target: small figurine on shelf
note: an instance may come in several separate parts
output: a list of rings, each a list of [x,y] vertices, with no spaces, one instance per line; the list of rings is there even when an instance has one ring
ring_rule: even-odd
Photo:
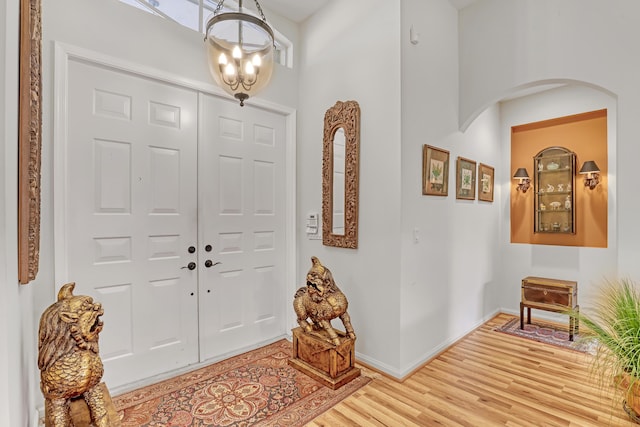
[[[571,185],[572,184],[568,183],[566,189],[566,191],[569,191],[567,192],[571,191]]]
[[[564,185],[562,184],[558,184],[557,189],[558,192],[563,192],[564,190]]]
[[[566,210],[571,210],[572,205],[571,200],[571,196],[569,195],[567,195],[564,204],[564,206]]]
[[[553,192],[555,191],[555,187],[553,185],[549,184],[547,186],[547,190],[545,191],[549,192]]]
[[[546,205],[544,203],[540,203],[540,211],[545,211],[546,209]]]
[[[540,162],[538,164],[538,171],[542,171],[544,169],[544,165]]]

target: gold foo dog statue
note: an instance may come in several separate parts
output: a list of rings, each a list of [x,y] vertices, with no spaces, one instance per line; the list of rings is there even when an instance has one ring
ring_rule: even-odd
[[[356,338],[347,310],[348,304],[347,298],[337,286],[329,269],[322,265],[319,259],[314,256],[311,258],[312,266],[306,277],[307,285],[298,289],[294,297],[293,306],[297,316],[297,321],[304,332],[310,332],[314,330],[325,330],[329,336],[329,341],[336,345],[340,345],[340,338],[331,325],[331,320],[339,317],[343,323],[347,334],[352,339]]]
[[[73,296],[74,283],[67,283],[58,292],[58,301],[47,308],[42,314],[39,325],[38,366],[41,372],[40,387],[45,399],[45,407],[46,425],[52,427],[68,427],[73,425],[69,411],[69,405],[72,398],[83,397],[87,404],[93,425],[97,427],[111,427],[103,391],[99,384],[103,374],[103,365],[99,354],[98,337],[104,325],[100,319],[104,312],[101,305],[88,296]]]

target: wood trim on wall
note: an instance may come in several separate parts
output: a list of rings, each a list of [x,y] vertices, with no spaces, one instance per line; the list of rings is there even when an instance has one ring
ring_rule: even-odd
[[[20,38],[19,113],[19,161],[18,206],[18,283],[25,284],[35,279],[38,271],[40,230],[40,184],[42,109],[41,102],[41,0],[20,0]]]

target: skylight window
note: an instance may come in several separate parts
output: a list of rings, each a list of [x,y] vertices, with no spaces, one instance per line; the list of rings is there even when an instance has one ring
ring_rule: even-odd
[[[175,22],[181,25],[204,34],[207,22],[213,13],[217,5],[217,1],[205,0],[120,0],[121,2],[146,11],[153,14]],[[280,33],[269,23],[274,31],[275,37],[275,42],[274,61],[284,66],[291,68],[293,63],[292,50],[292,43]],[[237,5],[232,2],[235,8],[224,6],[222,11],[237,11]]]

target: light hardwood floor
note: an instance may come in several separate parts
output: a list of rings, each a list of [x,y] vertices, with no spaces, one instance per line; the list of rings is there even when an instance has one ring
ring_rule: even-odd
[[[589,370],[589,355],[496,332],[494,328],[503,324],[513,316],[501,314],[467,336],[424,366],[402,382],[378,375],[367,385],[307,425],[311,427],[368,426],[572,426],[580,427],[603,426],[638,426],[629,420],[622,408],[619,396],[611,396],[612,388],[604,392]]]

